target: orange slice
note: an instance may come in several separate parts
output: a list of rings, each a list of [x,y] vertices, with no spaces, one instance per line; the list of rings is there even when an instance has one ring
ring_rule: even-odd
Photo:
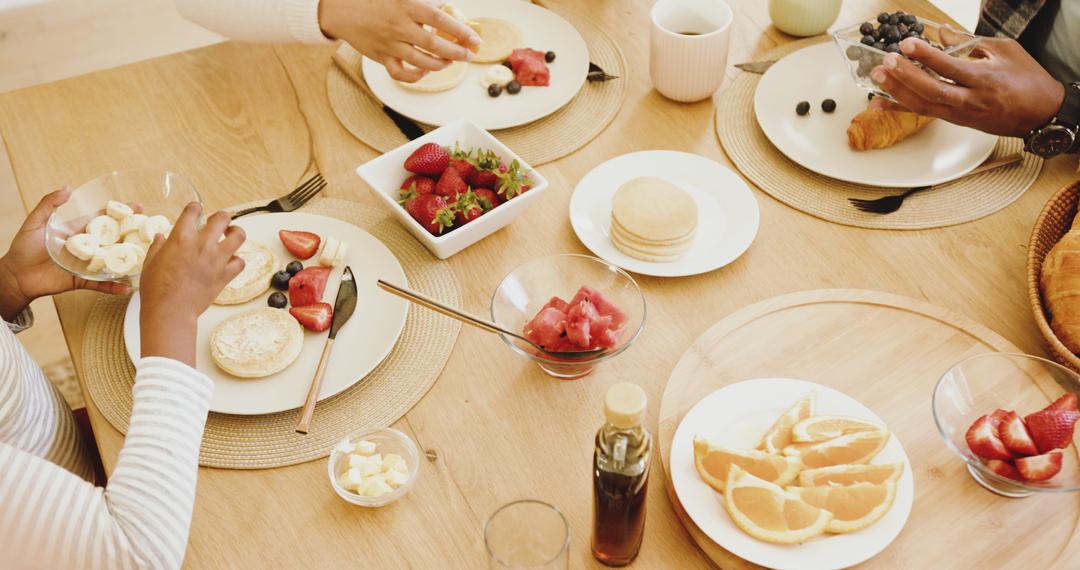
[[[791,442],[819,442],[854,433],[873,431],[884,429],[882,425],[857,418],[842,416],[821,415],[807,418],[795,424],[791,429]]]
[[[881,519],[893,504],[896,492],[896,483],[890,482],[883,484],[859,483],[853,485],[836,487],[787,487],[787,492],[799,498],[804,502],[815,507],[823,509],[831,513],[833,517],[826,527],[826,531],[832,533],[850,533],[867,527]]]
[[[860,483],[880,484],[897,481],[904,470],[904,463],[890,463],[892,464],[854,465],[840,465],[815,469],[811,469],[800,472],[798,479],[800,485],[806,487],[838,485],[850,485]]]
[[[877,431],[856,433],[809,445],[795,444],[784,449],[784,454],[789,457],[794,457],[799,459],[805,468],[813,469],[844,464],[866,464],[883,449],[890,436],[890,431],[882,429]]]
[[[812,392],[797,402],[776,420],[757,445],[756,449],[772,453],[780,453],[783,448],[791,443],[791,430],[794,425],[814,415],[816,394]]]
[[[801,467],[796,458],[762,452],[757,450],[735,450],[714,445],[704,438],[695,437],[694,444],[695,467],[702,479],[717,491],[723,493],[731,467],[737,466],[753,475],[776,485],[785,485],[794,481]]]
[[[767,542],[781,544],[799,544],[824,533],[834,516],[828,511],[808,504],[783,490],[778,486],[751,475],[737,466],[730,468],[726,481],[725,508],[737,526],[752,537]]]

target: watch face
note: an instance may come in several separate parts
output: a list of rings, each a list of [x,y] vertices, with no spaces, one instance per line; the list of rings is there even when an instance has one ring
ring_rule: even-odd
[[[1074,141],[1074,136],[1068,129],[1060,125],[1052,125],[1045,128],[1035,135],[1031,142],[1031,151],[1036,154],[1044,157],[1055,156],[1067,152],[1071,147]]]

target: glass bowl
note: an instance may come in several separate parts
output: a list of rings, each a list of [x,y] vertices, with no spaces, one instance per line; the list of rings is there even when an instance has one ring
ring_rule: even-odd
[[[330,454],[327,465],[329,480],[336,493],[348,503],[365,507],[381,507],[396,501],[408,493],[416,481],[419,473],[420,455],[418,447],[410,437],[402,432],[392,428],[378,428],[357,431],[343,438]],[[376,444],[376,452],[384,456],[390,452],[402,457],[408,466],[409,477],[407,482],[390,493],[375,497],[366,497],[342,486],[338,478],[348,470],[348,455],[355,445],[362,439]]]
[[[1023,354],[1005,353],[987,353],[971,357],[956,364],[943,375],[934,388],[932,406],[935,423],[947,446],[966,463],[968,472],[981,485],[992,492],[1008,497],[1025,497],[1037,492],[1068,492],[1080,490],[1080,473],[1075,442],[1064,449],[1062,470],[1046,482],[1021,482],[999,476],[987,468],[981,459],[972,453],[966,442],[967,429],[981,416],[992,413],[999,408],[1014,411],[1022,417],[1042,409],[1066,392],[1080,393],[1080,375],[1051,361]]]
[[[569,301],[583,284],[593,288],[626,313],[627,319],[616,347],[587,359],[557,360],[514,338],[500,334],[504,341],[516,352],[534,361],[547,373],[555,378],[570,379],[583,377],[592,371],[597,364],[615,358],[634,343],[644,326],[646,307],[644,296],[634,279],[625,271],[598,258],[575,254],[560,254],[534,259],[516,268],[503,279],[494,293],[491,303],[492,321],[509,331],[521,331],[554,295]]]
[[[105,205],[110,199],[133,206],[144,215],[163,215],[173,224],[188,203],[202,201],[195,187],[185,178],[174,172],[150,170],[126,170],[110,172],[84,183],[73,190],[68,201],[57,209],[49,218],[45,232],[46,248],[53,261],[66,271],[78,277],[92,281],[114,281],[137,286],[139,273],[119,276],[104,270],[88,271],[89,262],[78,259],[64,247],[66,238],[84,232],[86,225],[91,219],[105,213]],[[204,215],[200,220],[200,225],[205,220]]]
[[[889,94],[881,89],[872,79],[871,72],[874,67],[881,65],[887,52],[861,43],[863,35],[859,30],[861,23],[834,32],[833,36],[852,78],[859,87],[878,96],[893,100]],[[934,44],[940,46],[945,53],[955,57],[967,57],[979,41],[978,37],[967,32],[919,18],[924,27],[922,36]],[[932,70],[913,60],[909,60],[934,78],[948,81]]]

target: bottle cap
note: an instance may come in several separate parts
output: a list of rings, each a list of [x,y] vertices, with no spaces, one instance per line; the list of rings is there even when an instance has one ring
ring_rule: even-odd
[[[622,430],[642,425],[647,407],[647,396],[641,387],[632,383],[618,383],[609,388],[605,400],[605,414],[607,422]]]

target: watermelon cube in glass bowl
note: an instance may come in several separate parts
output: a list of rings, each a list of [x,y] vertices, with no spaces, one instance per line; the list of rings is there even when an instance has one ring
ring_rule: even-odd
[[[599,349],[593,357],[558,359],[509,336],[499,334],[513,351],[533,361],[550,376],[563,379],[576,379],[589,374],[598,364],[613,359],[628,349],[637,339],[644,326],[646,311],[645,299],[638,285],[628,273],[596,257],[573,254],[560,254],[533,259],[515,269],[504,278],[495,291],[491,303],[492,320],[505,329],[518,332],[549,350],[568,352]]]
[[[448,258],[509,224],[524,213],[547,190],[548,183],[546,179],[490,133],[465,119],[445,125],[357,167],[356,172],[373,190],[375,195],[416,239],[440,259]],[[459,203],[457,208],[418,208],[427,224],[437,219],[454,223],[440,232],[433,233],[411,215],[401,203],[403,183],[415,174],[405,168],[405,162],[421,147],[432,142],[450,153],[456,148],[473,151],[471,159],[482,166],[494,158],[507,167],[517,164],[517,171],[529,179],[528,190],[503,201],[505,194],[496,194],[500,203],[489,208],[492,204],[485,199]],[[436,163],[426,178],[437,183],[441,175],[435,174],[435,170],[445,171],[445,167]],[[463,223],[457,212],[463,209],[481,215]],[[474,186],[466,180],[459,184],[462,189]],[[444,199],[446,207],[454,206],[453,201]],[[476,160],[482,151],[486,160]],[[485,207],[479,209],[476,204],[482,201]],[[430,188],[432,183],[424,181]]]

